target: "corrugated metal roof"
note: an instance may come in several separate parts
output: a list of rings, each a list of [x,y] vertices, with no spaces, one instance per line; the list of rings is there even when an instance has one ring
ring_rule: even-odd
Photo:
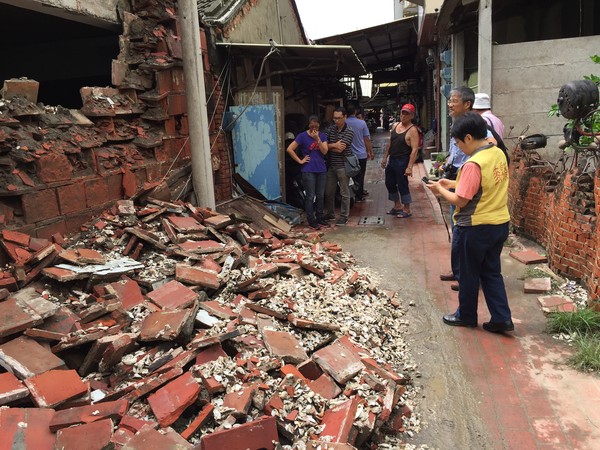
[[[203,21],[208,22],[225,23],[243,7],[247,0],[197,0],[198,10],[199,14]]]
[[[358,76],[366,74],[365,68],[351,47],[346,45],[285,45],[275,44],[277,51],[269,58],[271,74],[283,75],[293,73],[298,73],[320,75],[326,74],[330,76],[341,76],[345,75]],[[246,58],[263,59],[273,47],[268,44],[226,43],[217,43],[217,47],[228,48],[231,56],[237,56]]]
[[[417,53],[417,17],[410,17],[384,24],[339,35],[318,39],[316,43],[327,45],[350,45],[368,71],[375,71],[389,68],[408,61],[413,61]]]

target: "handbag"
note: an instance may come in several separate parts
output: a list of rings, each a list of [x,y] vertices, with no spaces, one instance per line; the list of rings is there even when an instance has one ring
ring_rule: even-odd
[[[346,156],[345,157],[345,171],[347,176],[349,177],[353,177],[359,174],[361,170],[359,162],[357,157],[353,154],[350,155]]]

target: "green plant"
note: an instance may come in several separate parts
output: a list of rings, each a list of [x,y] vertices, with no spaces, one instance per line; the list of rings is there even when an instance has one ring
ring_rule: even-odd
[[[583,133],[583,135],[571,145],[566,148],[572,150],[574,145],[577,148],[585,148],[591,146],[600,133],[600,111],[597,110],[583,120],[569,119],[566,126],[571,129],[576,125]],[[560,115],[558,104],[552,104],[547,114],[550,117],[559,117]],[[582,77],[593,82],[600,87],[600,77],[594,74],[590,74]],[[593,55],[589,58],[596,64],[600,64],[600,55]]]
[[[600,313],[591,309],[587,308],[572,312],[563,312],[551,313],[548,317],[548,330],[553,333],[559,333],[576,334],[580,336],[595,334],[600,334]]]
[[[548,273],[541,269],[535,266],[529,266],[527,267],[526,267],[523,273],[520,278],[518,279],[523,280],[531,278],[545,278],[549,277]]]
[[[600,371],[600,336],[596,335],[587,335],[576,338],[575,343],[577,347],[577,353],[570,357],[568,361],[569,364],[576,369],[585,372],[593,372]]]

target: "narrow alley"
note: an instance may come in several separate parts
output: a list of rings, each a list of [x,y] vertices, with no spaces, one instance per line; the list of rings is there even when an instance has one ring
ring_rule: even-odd
[[[439,274],[448,271],[450,252],[447,231],[442,219],[437,201],[422,185],[421,178],[425,173],[423,164],[410,181],[413,217],[401,219],[384,214],[390,207],[379,164],[390,134],[380,130],[374,137],[375,161],[369,161],[366,186],[370,194],[365,201],[352,208],[350,226],[337,228],[327,234],[361,262],[382,274],[383,288],[397,290],[405,303],[413,305],[408,312],[410,327],[409,340],[413,351],[419,362],[423,397],[419,412],[426,425],[413,442],[441,449],[600,449],[600,423],[597,413],[597,406],[600,399],[600,382],[596,376],[578,373],[564,364],[570,352],[568,345],[553,339],[545,330],[546,319],[537,302],[537,294],[524,294],[522,276],[526,266],[508,256],[509,248],[502,255],[503,272],[515,323],[515,332],[505,335],[488,333],[480,327],[473,329],[445,326],[441,320],[442,314],[456,310],[458,294],[450,289],[450,283],[440,281]],[[381,225],[357,225],[359,217],[380,215],[386,222]],[[487,307],[480,296],[480,323],[488,319]]]

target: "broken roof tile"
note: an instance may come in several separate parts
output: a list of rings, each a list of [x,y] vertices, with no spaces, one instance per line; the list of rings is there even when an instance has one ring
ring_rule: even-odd
[[[163,309],[182,309],[192,304],[197,297],[197,293],[188,288],[184,285],[177,281],[173,280],[148,293],[147,296],[152,302]]]
[[[27,397],[29,394],[28,388],[10,372],[6,372],[4,373],[0,373],[0,406],[9,404],[14,401]]]
[[[59,430],[56,435],[56,448],[63,450],[103,450],[112,446],[111,441],[113,433],[113,423],[111,419],[98,420],[99,421],[82,425]]]
[[[0,365],[13,373],[21,379],[25,379],[45,372],[52,369],[64,368],[64,362],[45,347],[41,345],[35,340],[25,336],[21,336],[17,338],[0,345]]]
[[[76,398],[86,393],[89,389],[89,385],[83,382],[75,370],[51,370],[27,379],[26,378],[25,383],[29,389],[32,399],[37,406],[43,408],[52,408],[72,399]]]
[[[34,408],[0,408],[0,441],[5,448],[10,449],[23,448],[41,450],[54,450],[55,446],[55,436],[49,429],[49,423],[54,413],[54,409]]]
[[[343,385],[360,372],[364,367],[360,359],[351,351],[337,340],[335,342],[313,353],[312,358],[321,368],[335,379],[338,383]]]
[[[90,423],[109,418],[118,421],[125,415],[129,403],[125,400],[116,400],[118,401],[107,402],[66,409],[58,411],[53,415],[49,425],[51,431],[55,432],[60,429],[80,424]]]
[[[148,402],[158,420],[159,424],[163,427],[170,425],[176,421],[186,408],[192,404],[196,400],[201,389],[199,384],[193,377],[190,372],[187,372],[164,386],[148,397]]]

